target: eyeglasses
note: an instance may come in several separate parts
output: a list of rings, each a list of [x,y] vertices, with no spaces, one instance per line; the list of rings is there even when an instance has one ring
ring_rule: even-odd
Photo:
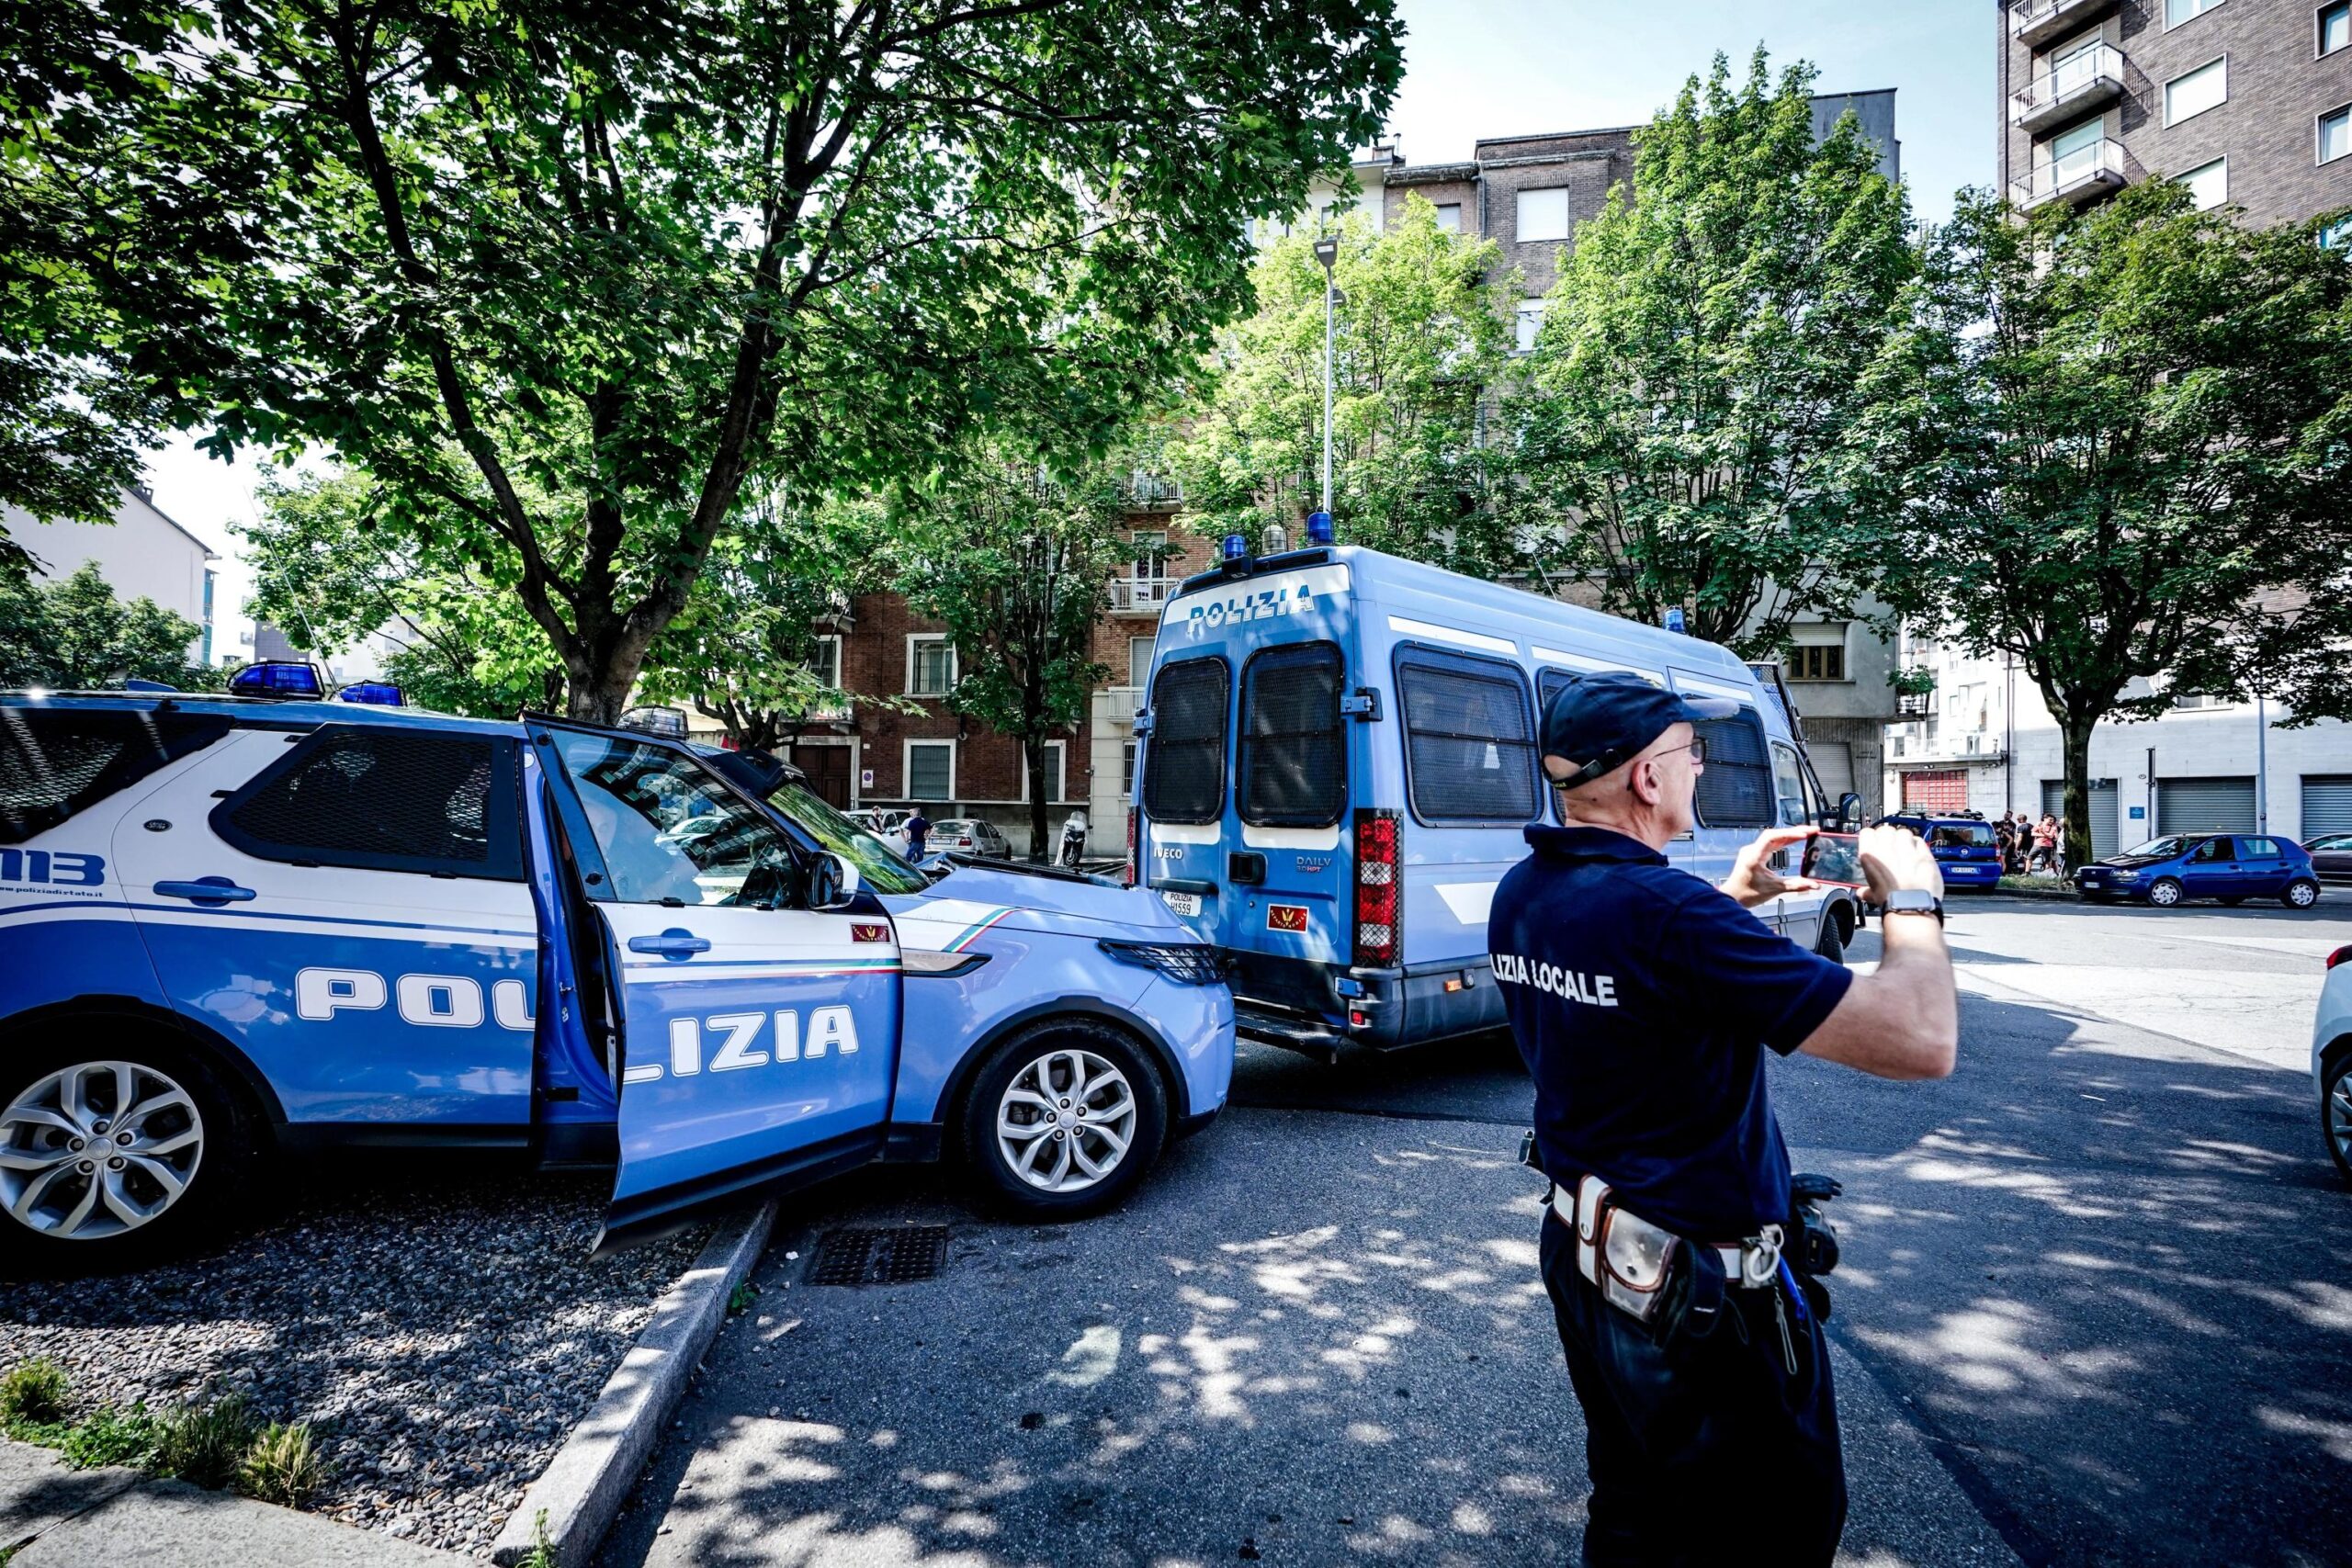
[[[1703,766],[1705,759],[1705,742],[1703,738],[1696,738],[1684,746],[1665,748],[1658,750],[1644,753],[1634,761],[1661,758],[1684,750],[1689,750],[1693,765]]]

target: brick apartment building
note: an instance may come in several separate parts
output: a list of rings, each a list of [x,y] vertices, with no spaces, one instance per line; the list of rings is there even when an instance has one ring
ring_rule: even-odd
[[[2256,225],[2297,221],[2352,202],[2352,4],[2345,0],[2015,0],[1996,9],[1998,163],[2002,186],[2020,209],[2085,204],[2134,181],[2163,175],[2188,184],[2201,207],[2236,204]]]
[[[944,697],[957,678],[956,654],[942,625],[917,614],[901,595],[887,592],[859,595],[823,637],[818,672],[828,683],[854,695],[899,697],[922,710],[915,715],[862,703],[809,714],[784,751],[820,794],[842,808],[921,805],[931,819],[976,815],[998,825],[1018,854],[1027,849],[1030,817],[1026,772],[1018,741],[950,711]],[[1154,476],[1136,476],[1125,525],[1136,543],[1138,558],[1111,582],[1110,608],[1094,630],[1093,657],[1109,673],[1076,726],[1047,745],[1048,833],[1057,836],[1069,810],[1084,808],[1090,818],[1092,852],[1113,853],[1125,844],[1125,806],[1135,757],[1133,726],[1159,615],[1175,582],[1209,563],[1213,546],[1182,531],[1180,491]]]

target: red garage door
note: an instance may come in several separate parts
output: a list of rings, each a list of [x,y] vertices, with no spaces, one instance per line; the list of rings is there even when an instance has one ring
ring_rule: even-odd
[[[1968,790],[1964,771],[1908,772],[1903,775],[1903,803],[1905,807],[1940,812],[1959,812],[1967,808]]]

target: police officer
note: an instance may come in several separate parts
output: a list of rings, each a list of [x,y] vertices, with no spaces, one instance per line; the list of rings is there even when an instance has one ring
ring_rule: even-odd
[[[1694,723],[1729,716],[1735,704],[1683,699],[1625,673],[1576,680],[1545,707],[1542,759],[1568,825],[1527,829],[1533,853],[1503,878],[1492,905],[1489,948],[1512,1031],[1535,1084],[1534,1158],[1553,1183],[1541,1241],[1542,1266],[1574,1387],[1586,1416],[1591,1495],[1583,1556],[1588,1564],[1718,1562],[1761,1551],[1772,1562],[1828,1564],[1843,1528],[1846,1494],[1818,1283],[1804,1283],[1779,1255],[1794,1224],[1789,1158],[1768,1097],[1762,1051],[1801,1052],[1889,1078],[1940,1078],[1955,1063],[1957,1012],[1935,861],[1917,835],[1891,827],[1866,829],[1859,843],[1871,905],[1883,907],[1883,957],[1877,974],[1861,977],[1775,933],[1747,909],[1813,884],[1775,874],[1768,858],[1808,835],[1804,827],[1768,830],[1743,851],[1719,887],[1669,865],[1662,850],[1694,825],[1694,786],[1705,761]]]

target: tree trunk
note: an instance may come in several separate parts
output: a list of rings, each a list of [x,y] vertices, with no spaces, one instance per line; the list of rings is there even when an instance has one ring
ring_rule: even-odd
[[[2092,860],[2090,818],[2089,764],[2091,740],[2097,719],[2074,716],[2089,709],[2089,705],[2068,705],[2068,717],[2061,723],[2064,750],[2063,823],[2062,840],[2065,863],[2071,870]]]
[[[1033,863],[1044,863],[1049,857],[1046,837],[1047,807],[1042,738],[1032,734],[1022,741],[1029,787],[1032,841],[1029,858]]]

